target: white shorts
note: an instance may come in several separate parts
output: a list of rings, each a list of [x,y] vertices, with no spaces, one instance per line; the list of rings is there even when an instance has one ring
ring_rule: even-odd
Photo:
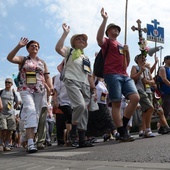
[[[40,114],[42,108],[42,104],[44,93],[43,94],[39,93],[31,93],[27,91],[20,91],[21,99],[22,99],[23,107],[21,111],[21,120],[24,120],[24,128],[33,128],[37,129],[38,123],[38,118]]]

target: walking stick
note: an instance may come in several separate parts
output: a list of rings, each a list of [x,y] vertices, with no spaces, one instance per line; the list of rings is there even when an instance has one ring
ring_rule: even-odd
[[[125,11],[125,31],[124,44],[128,43],[127,42],[127,12],[128,4],[128,0],[126,0]],[[125,70],[127,66],[127,62],[126,53],[123,54],[125,55],[124,62],[124,68]]]
[[[128,0],[126,0],[125,13],[125,31],[124,44],[128,43],[127,42],[127,12],[128,4]]]

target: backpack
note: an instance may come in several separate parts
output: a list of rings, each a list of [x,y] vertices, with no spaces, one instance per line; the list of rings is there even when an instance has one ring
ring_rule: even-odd
[[[16,95],[14,90],[12,90],[14,98],[15,101],[15,97]],[[1,96],[1,95],[4,89],[0,90],[0,98]],[[13,102],[15,102],[14,100]]]
[[[154,79],[157,86],[157,89],[154,89],[159,96],[162,96],[163,92],[162,93],[161,87],[164,83],[162,81],[161,77],[159,75],[159,69],[162,67],[160,66],[157,71],[157,73],[153,79]],[[165,66],[166,76],[167,74],[167,70]]]
[[[105,59],[107,55],[109,47],[110,41],[109,39],[106,50],[104,55],[103,56],[102,50],[101,48],[95,59],[93,68],[93,72],[96,77],[104,78],[103,77],[104,67]]]
[[[20,67],[19,66],[19,71],[17,76],[18,77],[14,78],[14,82],[17,88],[19,86],[20,78],[20,72],[24,65],[27,59],[27,57],[24,57],[24,59]]]

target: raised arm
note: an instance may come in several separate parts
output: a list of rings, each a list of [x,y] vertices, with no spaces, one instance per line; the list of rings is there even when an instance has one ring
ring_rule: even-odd
[[[155,61],[153,65],[150,70],[150,71],[152,75],[153,72],[156,68],[156,66],[159,61],[158,57],[155,57]]]
[[[104,45],[103,44],[103,41],[104,33],[107,21],[108,17],[107,13],[103,10],[105,9],[103,7],[101,10],[101,15],[103,19],[103,20],[99,28],[97,34],[97,38],[96,36],[98,44],[100,46]]]
[[[61,37],[58,41],[55,47],[56,52],[57,52],[62,56],[64,57],[65,51],[64,42],[70,30],[70,26],[66,26],[68,25],[65,23],[63,23],[62,26],[64,32],[63,33]]]
[[[26,45],[28,42],[29,41],[28,38],[21,38],[17,46],[8,54],[7,59],[9,61],[13,63],[20,64],[22,63],[23,59],[23,57],[17,56],[16,55],[19,50],[23,47],[26,46]]]

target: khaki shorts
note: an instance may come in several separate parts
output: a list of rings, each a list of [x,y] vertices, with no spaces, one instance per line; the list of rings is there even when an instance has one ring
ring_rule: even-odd
[[[140,96],[140,101],[139,102],[141,106],[142,112],[146,112],[149,108],[153,107],[152,100],[151,102],[152,98],[151,100],[151,95],[149,95],[145,92],[141,91],[138,91]]]
[[[15,131],[16,130],[16,126],[15,115],[11,114],[13,115],[9,114],[11,115],[6,115],[0,114],[0,130],[6,130]]]

